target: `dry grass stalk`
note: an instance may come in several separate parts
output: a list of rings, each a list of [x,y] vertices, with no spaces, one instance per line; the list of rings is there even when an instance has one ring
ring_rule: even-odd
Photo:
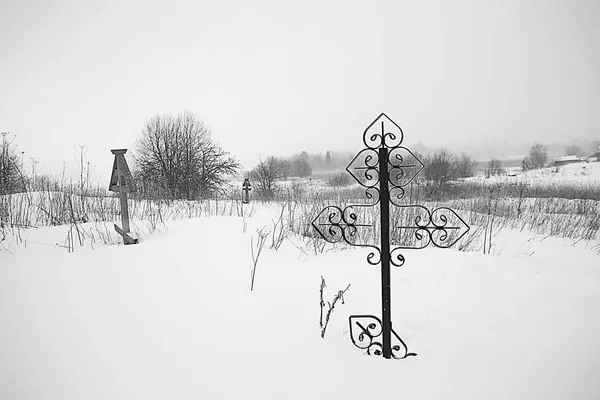
[[[251,236],[251,251],[253,263],[253,268],[251,272],[251,291],[253,291],[254,282],[255,280],[256,268],[258,261],[266,240],[268,233],[263,232],[263,230],[257,231],[256,255],[255,252],[254,238]]]
[[[323,299],[323,290],[326,286],[324,278],[321,276],[320,303],[320,317],[321,337],[324,338],[329,321],[336,304],[340,299],[344,305],[344,295],[346,291],[348,291],[351,285],[350,284],[343,290],[339,290],[332,302],[327,302],[328,308],[327,312],[325,316],[325,321],[323,324],[323,312],[325,307],[325,303]]]

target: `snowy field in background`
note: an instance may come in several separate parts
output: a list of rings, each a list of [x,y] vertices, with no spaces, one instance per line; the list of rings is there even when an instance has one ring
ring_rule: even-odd
[[[160,232],[144,235],[137,246],[103,245],[75,249],[73,253],[53,244],[63,244],[69,227],[64,226],[22,230],[20,240],[9,234],[0,252],[0,399],[393,399],[600,399],[600,342],[600,256],[585,243],[508,231],[498,236],[499,256],[434,249],[406,252],[406,265],[392,271],[392,318],[395,330],[418,356],[394,361],[365,355],[349,341],[348,316],[354,314],[380,314],[380,269],[366,264],[366,249],[334,250],[316,255],[295,235],[277,250],[265,249],[258,260],[254,292],[250,292],[251,241],[258,229],[271,226],[277,212],[266,206],[245,222],[240,217],[210,217],[167,222]],[[344,303],[335,307],[324,340],[319,335],[319,287],[322,275],[326,279],[325,300],[331,301],[336,292],[351,284]]]
[[[495,176],[487,178],[483,175],[467,179],[474,181],[484,181],[487,183],[523,183],[534,184],[555,185],[568,183],[569,184],[596,185],[600,184],[600,162],[587,163],[586,162],[569,164],[557,167],[551,167],[534,170],[530,170],[524,173],[520,173],[515,176]]]

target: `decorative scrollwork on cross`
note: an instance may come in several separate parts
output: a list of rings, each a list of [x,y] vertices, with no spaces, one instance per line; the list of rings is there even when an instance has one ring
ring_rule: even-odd
[[[403,140],[404,135],[402,129],[384,113],[381,113],[365,130],[363,136],[364,143],[367,148],[375,150],[382,147],[393,148],[399,147]]]
[[[350,331],[351,339],[355,346],[365,351],[370,355],[382,355],[383,351],[383,346],[381,340],[383,329],[382,323],[380,319],[374,316],[368,315],[355,315],[349,317]],[[402,359],[411,356],[416,356],[416,353],[410,353],[405,343],[392,329],[392,339],[391,354],[394,359]]]
[[[391,245],[399,249],[421,249],[426,247],[430,244],[440,248],[449,248],[459,241],[469,230],[469,226],[456,212],[449,208],[445,207],[441,207],[430,211],[426,207],[418,205],[406,205],[402,206],[397,206],[396,212],[398,217],[390,227],[391,231],[390,240]]]
[[[424,167],[420,160],[408,149],[404,147],[397,147],[390,151],[387,165],[388,171],[388,181],[392,188],[399,189],[408,185],[420,172]],[[368,189],[376,189],[380,182],[380,162],[378,152],[372,149],[364,149],[355,156],[346,169],[355,180],[362,186]],[[399,197],[394,200],[400,200],[402,196],[392,196]],[[402,189],[401,194],[405,193]]]
[[[375,222],[367,221],[358,224],[359,215],[364,216],[369,214],[362,211],[366,208],[371,207],[371,205],[351,205],[342,209],[336,206],[328,206],[318,215],[312,223],[312,225],[322,238],[331,243],[335,243],[344,242],[353,246],[364,247],[368,247],[372,249],[370,254],[368,254],[367,261],[372,265],[377,265],[380,261],[380,249],[372,243],[376,232]]]

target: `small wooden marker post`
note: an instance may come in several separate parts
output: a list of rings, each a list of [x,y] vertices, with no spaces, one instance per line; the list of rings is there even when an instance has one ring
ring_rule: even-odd
[[[134,244],[138,244],[138,239],[130,237],[130,230],[127,197],[127,193],[136,192],[136,188],[133,182],[132,175],[126,162],[124,154],[126,153],[127,149],[115,149],[110,151],[115,155],[109,188],[109,191],[119,193],[121,208],[122,229],[115,224],[114,227],[117,232],[123,237],[125,245]]]
[[[243,193],[242,198],[242,203],[245,204],[250,204],[249,191],[252,190],[251,185],[248,178],[245,178],[245,179],[242,186]]]

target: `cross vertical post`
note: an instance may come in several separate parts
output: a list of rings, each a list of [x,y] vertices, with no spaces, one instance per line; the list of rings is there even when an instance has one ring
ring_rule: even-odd
[[[383,358],[391,358],[391,289],[389,229],[389,192],[388,149],[382,146],[379,150],[379,161],[380,181],[379,179],[380,201],[381,245],[381,271],[382,293],[382,320],[383,330],[382,334]]]

